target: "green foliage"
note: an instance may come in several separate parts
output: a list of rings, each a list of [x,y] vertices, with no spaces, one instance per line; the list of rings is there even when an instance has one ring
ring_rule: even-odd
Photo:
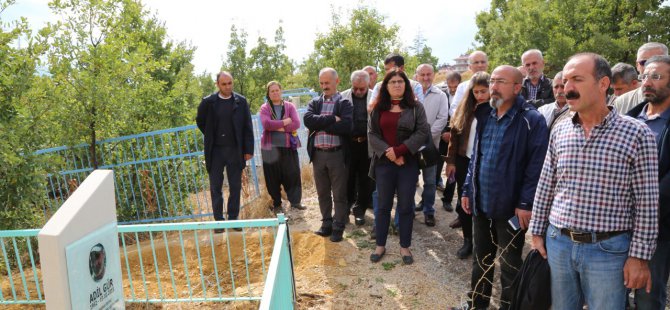
[[[350,12],[349,16],[342,18],[347,23],[342,23],[338,15],[334,10],[332,14],[330,32],[318,34],[314,44],[315,49],[305,61],[300,68],[301,73],[307,77],[305,86],[318,90],[318,72],[325,67],[331,67],[336,69],[340,76],[340,91],[350,87],[349,73],[369,65],[375,66],[379,68],[383,67],[383,61],[389,52],[399,48],[398,32],[400,27],[394,24],[389,26],[385,25],[385,17],[373,8],[361,6]]]
[[[193,48],[181,43],[176,44],[167,40],[164,25],[154,17],[150,17],[139,1],[133,0],[114,1],[110,0],[55,0],[49,5],[62,20],[41,30],[38,39],[42,45],[49,46],[47,54],[51,82],[44,85],[57,109],[53,119],[61,136],[58,142],[71,145],[86,142],[92,145],[100,139],[183,125],[191,122],[193,112],[200,99],[201,88],[192,71]],[[98,167],[93,146],[90,152],[94,167]]]
[[[670,28],[656,26],[668,23],[667,19],[670,15],[670,8],[661,6],[663,1],[655,0],[628,1],[564,0],[535,1],[531,0],[511,0],[507,1],[493,0],[490,11],[479,13],[476,18],[476,22],[479,29],[476,37],[481,49],[488,53],[492,68],[498,65],[505,64],[520,65],[520,56],[525,50],[536,48],[544,51],[546,64],[545,73],[552,75],[561,70],[564,64],[570,56],[578,52],[594,52],[602,55],[613,64],[617,62],[634,63],[637,49],[643,43],[651,41],[668,42],[670,38]]]
[[[30,33],[25,19],[9,24],[1,21],[2,13],[14,1],[0,1],[0,60],[0,126],[0,202],[0,230],[16,229],[35,226],[40,210],[33,207],[42,202],[44,198],[42,181],[44,172],[39,169],[38,160],[32,153],[35,148],[36,134],[31,125],[30,114],[25,113],[26,108],[30,109],[33,105],[31,98],[31,88],[38,79],[34,74],[41,50],[35,43],[27,39],[27,46],[20,49],[12,46],[17,40],[26,38]]]

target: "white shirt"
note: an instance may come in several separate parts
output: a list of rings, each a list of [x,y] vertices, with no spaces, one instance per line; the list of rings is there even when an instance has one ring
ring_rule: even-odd
[[[470,132],[468,138],[468,142],[466,150],[466,157],[471,158],[473,153],[474,147],[474,143],[476,132],[477,124],[477,120],[478,119],[474,118],[471,125]]]
[[[459,104],[460,104],[464,97],[466,92],[469,85],[470,80],[462,82],[458,85],[458,86],[450,106],[449,114],[452,118],[454,114]]]
[[[445,93],[432,84],[424,95],[425,97],[423,103],[428,123],[431,129],[431,136],[436,147],[439,147],[439,142],[442,131],[447,124],[449,119],[448,103],[447,98]]]

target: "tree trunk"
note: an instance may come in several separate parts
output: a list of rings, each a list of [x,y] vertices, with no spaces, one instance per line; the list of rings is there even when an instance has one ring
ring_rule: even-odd
[[[89,126],[91,137],[90,135],[91,141],[90,139],[89,154],[92,161],[93,169],[97,169],[98,167],[98,163],[96,153],[96,133],[95,122],[96,110],[94,106],[91,110],[93,116]]]

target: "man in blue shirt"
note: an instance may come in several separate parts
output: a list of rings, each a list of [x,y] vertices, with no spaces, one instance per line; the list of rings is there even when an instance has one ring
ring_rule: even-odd
[[[465,212],[473,215],[473,230],[474,254],[469,309],[488,309],[492,288],[495,259],[499,249],[501,258],[501,278],[502,290],[500,300],[501,309],[507,309],[512,296],[511,285],[522,264],[521,258],[525,234],[530,219],[535,190],[548,145],[548,130],[544,119],[534,106],[526,102],[519,94],[523,77],[517,68],[505,65],[497,68],[492,72],[489,89],[491,96],[489,109],[478,109],[476,113],[477,125],[474,150],[464,187],[461,203]],[[516,216],[521,230],[512,229],[507,221]]]
[[[647,60],[643,73],[639,77],[642,92],[646,101],[633,108],[628,115],[644,122],[654,133],[658,147],[659,171],[659,232],[656,250],[649,263],[652,284],[650,293],[642,289],[636,290],[636,301],[638,309],[665,309],[667,294],[666,287],[670,272],[670,128],[670,56],[653,56]]]

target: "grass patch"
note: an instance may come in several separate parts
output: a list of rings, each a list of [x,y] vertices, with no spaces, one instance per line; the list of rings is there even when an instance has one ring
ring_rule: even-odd
[[[375,277],[375,282],[380,283],[384,283],[384,279],[381,277],[377,277],[376,279]]]
[[[389,289],[387,287],[386,291],[389,296],[393,297],[393,298],[397,296],[397,292],[395,290]]]
[[[385,262],[381,264],[383,265],[382,266],[385,271],[387,271],[392,270],[397,264],[397,262]]]
[[[367,236],[367,235],[363,230],[359,229],[352,231],[345,237],[350,238],[358,239],[362,237]]]
[[[375,248],[376,244],[376,243],[370,241],[365,239],[360,239],[356,240],[356,246],[360,249],[371,249]]]

